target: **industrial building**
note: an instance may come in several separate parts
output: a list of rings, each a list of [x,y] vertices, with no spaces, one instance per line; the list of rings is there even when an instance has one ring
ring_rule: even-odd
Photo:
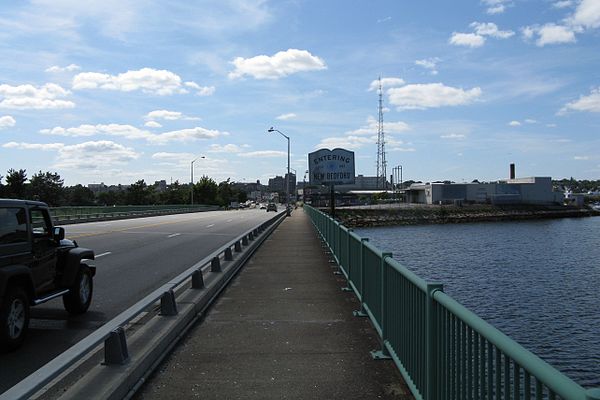
[[[412,184],[405,192],[407,201],[411,203],[432,204],[489,203],[498,205],[505,204],[525,204],[546,205],[560,203],[565,199],[562,192],[553,192],[551,177],[530,177],[526,178],[511,179],[490,183],[438,183]]]

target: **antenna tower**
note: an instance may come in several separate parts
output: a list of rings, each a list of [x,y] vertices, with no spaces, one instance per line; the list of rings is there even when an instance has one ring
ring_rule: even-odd
[[[387,189],[386,184],[387,180],[386,165],[387,167],[385,148],[385,141],[383,123],[383,95],[382,90],[381,77],[379,77],[379,87],[378,91],[379,97],[379,104],[378,111],[379,109],[378,123],[377,146],[377,185],[378,189]]]

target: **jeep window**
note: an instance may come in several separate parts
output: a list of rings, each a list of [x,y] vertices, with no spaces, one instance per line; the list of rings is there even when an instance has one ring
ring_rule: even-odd
[[[34,237],[50,237],[52,233],[51,229],[52,225],[48,214],[45,210],[39,209],[32,209],[30,212],[32,226],[32,230]]]
[[[10,244],[27,242],[28,238],[26,220],[26,213],[24,208],[11,207],[7,208],[0,208],[0,245],[5,244]]]

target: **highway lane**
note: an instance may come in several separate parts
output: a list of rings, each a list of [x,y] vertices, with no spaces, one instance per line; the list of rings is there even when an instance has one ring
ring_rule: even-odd
[[[273,217],[275,213],[253,209],[234,211],[217,211],[69,225],[65,225],[66,237],[77,241],[80,246],[93,249],[98,258],[92,262],[97,267],[92,305],[86,314],[72,318],[64,310],[61,299],[57,299],[31,309],[32,318],[29,334],[23,347],[12,353],[0,355],[0,394],[66,349],[170,279],[177,275],[240,234]]]

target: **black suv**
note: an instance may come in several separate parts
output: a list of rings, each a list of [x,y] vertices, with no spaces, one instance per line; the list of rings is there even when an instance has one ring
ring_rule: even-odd
[[[65,239],[65,228],[53,227],[47,204],[41,202],[5,199],[0,199],[0,353],[16,349],[23,342],[29,323],[29,308],[61,296],[66,310],[71,314],[80,314],[86,312],[92,300],[94,267],[86,265],[82,260],[94,260],[94,254],[92,250],[79,247],[76,242]]]

